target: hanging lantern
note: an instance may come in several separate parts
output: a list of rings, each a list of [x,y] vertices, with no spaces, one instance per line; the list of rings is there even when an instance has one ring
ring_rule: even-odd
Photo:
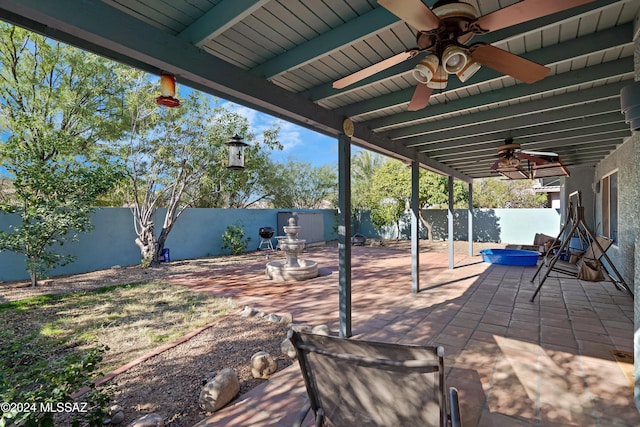
[[[228,157],[229,163],[227,168],[234,170],[240,170],[244,169],[244,153],[245,147],[249,145],[242,141],[242,138],[236,134],[226,143],[228,146]]]
[[[171,108],[180,107],[180,102],[175,96],[175,84],[176,80],[175,76],[167,73],[162,73],[160,77],[160,88],[161,96],[157,97],[155,102],[159,105],[164,106]]]

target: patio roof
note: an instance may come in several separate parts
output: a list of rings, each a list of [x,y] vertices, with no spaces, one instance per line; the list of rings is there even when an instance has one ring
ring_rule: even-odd
[[[0,0],[0,18],[76,46],[153,73],[168,72],[176,75],[178,83],[198,89],[336,137],[343,131],[342,124],[347,116],[356,123],[352,143],[404,160],[418,160],[420,165],[468,182],[475,178],[498,175],[491,168],[499,145],[510,136],[525,149],[557,152],[567,166],[595,165],[631,135],[620,111],[619,92],[634,79],[633,21],[638,12],[640,0],[597,0],[560,12],[474,37],[474,41],[483,41],[551,68],[548,77],[529,85],[484,67],[465,84],[452,75],[446,89],[434,92],[425,110],[406,111],[416,84],[410,71],[424,55],[419,55],[343,89],[334,89],[331,82],[415,46],[415,30],[372,0],[339,0],[306,2],[301,0],[165,0]],[[482,16],[517,2],[513,0],[469,1]],[[433,7],[435,0],[427,0],[423,3]]]

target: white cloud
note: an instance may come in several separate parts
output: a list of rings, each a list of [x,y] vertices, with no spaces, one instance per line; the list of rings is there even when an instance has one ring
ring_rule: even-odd
[[[301,130],[305,130],[298,126],[252,109],[234,103],[228,102],[223,105],[230,110],[246,118],[249,122],[250,127],[258,139],[265,130],[271,128],[275,123],[280,129],[278,140],[283,145],[283,153],[303,145],[303,138],[301,134]]]
[[[303,144],[303,140],[301,136],[301,128],[293,124],[283,121],[279,121],[278,123],[280,127],[279,138],[278,138],[283,147],[283,151],[288,151]]]
[[[251,127],[254,128],[259,121],[259,113],[256,111],[247,107],[246,107],[233,103],[230,102],[223,105],[231,111],[237,114],[245,117],[249,122]]]

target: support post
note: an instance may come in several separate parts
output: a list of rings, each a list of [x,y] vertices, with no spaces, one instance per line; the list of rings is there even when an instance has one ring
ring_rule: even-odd
[[[468,246],[468,256],[471,257],[473,256],[473,241],[474,237],[473,232],[473,215],[474,211],[473,206],[473,184],[470,182],[468,185]]]
[[[339,336],[347,338],[352,336],[352,321],[351,268],[351,179],[350,175],[351,145],[351,139],[342,133],[338,140],[338,149],[339,204],[338,235],[339,267]]]
[[[449,269],[454,269],[454,223],[454,203],[453,186],[454,180],[453,176],[449,176],[448,179],[448,229],[449,261]]]
[[[412,267],[412,292],[417,294],[420,290],[419,278],[420,268],[420,264],[419,260],[420,256],[419,223],[419,211],[420,207],[419,198],[419,183],[420,173],[418,164],[415,160],[411,162],[411,245]]]

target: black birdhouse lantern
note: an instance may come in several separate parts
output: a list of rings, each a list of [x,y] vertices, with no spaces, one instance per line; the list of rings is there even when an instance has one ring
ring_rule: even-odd
[[[245,147],[249,145],[242,141],[242,138],[236,134],[226,143],[228,146],[228,160],[229,162],[227,168],[234,170],[241,170],[245,168],[244,163],[244,153]]]

